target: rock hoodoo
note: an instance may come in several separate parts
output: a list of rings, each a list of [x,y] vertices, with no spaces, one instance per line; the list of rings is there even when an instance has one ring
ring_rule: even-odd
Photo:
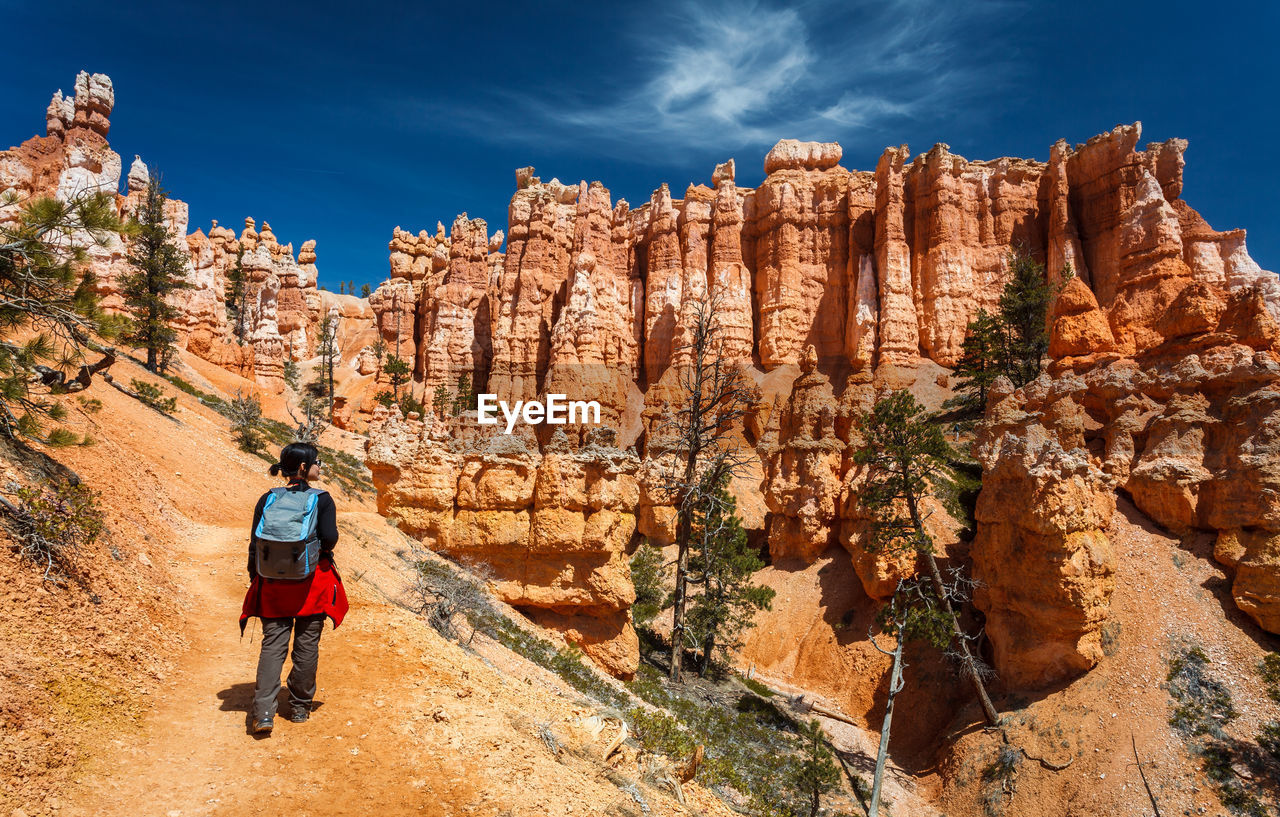
[[[657,490],[663,455],[649,451],[655,419],[677,398],[675,384],[697,300],[714,299],[723,361],[741,366],[764,387],[742,428],[754,476],[734,481],[740,508],[762,508],[754,524],[775,558],[811,561],[833,544],[844,544],[868,595],[883,599],[911,564],[862,550],[856,496],[863,477],[852,464],[857,418],[882,386],[911,382],[920,365],[953,366],[976,311],[995,309],[1015,247],[1043,259],[1050,279],[1063,285],[1054,306],[1050,372],[1025,389],[1000,391],[976,447],[986,474],[972,553],[998,670],[1015,683],[1036,686],[1080,672],[1098,661],[1116,563],[1107,535],[1118,487],[1163,525],[1220,531],[1221,551],[1235,566],[1237,603],[1265,627],[1277,627],[1275,511],[1239,493],[1267,478],[1265,430],[1270,427],[1280,282],[1248,258],[1242,231],[1215,232],[1181,198],[1184,140],[1138,147],[1140,125],[1122,126],[1075,147],[1059,141],[1046,163],[1023,159],[967,160],[940,144],[914,158],[905,146],[887,148],[874,171],[845,170],[838,145],[782,141],[767,155],[762,185],[740,189],[732,160],[716,167],[707,186],[689,185],[680,199],[664,184],[638,207],[612,200],[602,184],[542,182],[530,167],[517,171],[504,255],[462,216],[447,236],[394,232],[387,292],[417,299],[412,307],[380,293],[375,312],[399,315],[401,342],[423,351],[415,375],[426,387],[467,375],[477,389],[520,400],[557,392],[597,399],[625,445],[636,441],[638,494],[633,504],[608,510],[635,514],[635,534],[669,543],[675,518]],[[546,549],[538,553],[590,597],[592,582],[573,561]],[[530,475],[543,467],[551,438],[539,431],[525,439]],[[402,455],[398,471],[384,470],[388,496],[400,496],[394,474],[414,485],[420,468]],[[577,451],[587,432],[573,429],[554,445]],[[457,520],[474,509],[443,502],[436,512]],[[375,425],[373,451],[395,423],[385,419]],[[394,512],[412,519],[415,500],[405,499]],[[1225,423],[1231,412],[1249,417],[1244,425]],[[618,613],[596,599],[587,608]],[[520,508],[539,508],[533,492]]]
[[[315,241],[306,241],[296,259],[291,245],[280,245],[265,221],[261,235],[250,218],[240,238],[214,223],[207,234],[198,230],[188,236],[189,214],[187,203],[170,197],[165,215],[174,238],[189,249],[185,275],[192,286],[173,295],[181,314],[175,323],[179,345],[221,366],[255,378],[265,389],[283,390],[283,361],[287,355],[298,361],[310,356],[315,347],[315,328],[319,321]],[[132,216],[151,181],[151,172],[137,155],[127,173],[125,194],[119,192],[123,162],[106,141],[116,94],[108,76],[83,72],[76,77],[73,97],[56,91],[46,111],[46,134],[0,153],[0,191],[13,194],[19,199],[48,194],[64,200],[92,191],[113,194],[121,216]],[[110,310],[123,309],[118,280],[127,270],[125,243],[117,236],[103,246],[90,249],[103,307]],[[248,330],[241,343],[228,323],[225,299],[227,273],[239,262],[249,276]],[[0,224],[15,217],[18,204],[0,205]]]

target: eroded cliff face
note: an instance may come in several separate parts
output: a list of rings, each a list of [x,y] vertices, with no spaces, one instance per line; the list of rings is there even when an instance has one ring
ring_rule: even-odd
[[[1280,426],[1280,330],[1268,304],[1266,280],[1233,290],[1224,278],[1203,274],[1182,282],[1166,308],[1145,323],[1121,324],[1115,315],[1135,316],[1132,304],[1166,297],[1153,294],[1190,274],[1173,259],[1165,277],[1149,277],[1150,293],[1129,285],[1126,296],[1116,295],[1111,321],[1080,278],[1070,282],[1055,305],[1049,371],[1017,392],[1005,385],[994,392],[975,449],[985,468],[977,515],[979,527],[972,554],[976,577],[985,584],[976,601],[985,612],[998,670],[1014,683],[1035,687],[1071,676],[1101,659],[1099,637],[1108,615],[1116,561],[1105,534],[1118,490],[1124,491],[1144,514],[1176,535],[1208,530],[1217,536],[1216,559],[1235,573],[1232,594],[1238,607],[1271,633],[1280,625],[1280,572],[1276,558],[1280,512],[1275,499],[1280,467],[1277,431]],[[1133,232],[1151,213],[1151,202],[1138,196],[1116,233]],[[1146,255],[1170,259],[1167,249],[1156,245]],[[1177,233],[1166,233],[1166,243],[1176,244]],[[1094,276],[1106,274],[1106,263],[1094,269]]]
[[[553,436],[541,451],[530,435],[507,435],[475,425],[473,415],[446,423],[412,414],[407,419],[380,406],[376,409],[367,458],[378,492],[379,512],[399,519],[401,529],[420,538],[429,547],[466,563],[487,565],[499,596],[544,625],[561,631],[597,663],[619,677],[630,678],[638,667],[638,643],[627,612],[635,599],[626,553],[637,524],[634,513],[639,497],[636,456],[615,447],[612,429],[597,429],[575,450],[564,433]]]
[[[303,360],[314,352],[320,313],[315,240],[305,242],[295,257],[292,244],[280,245],[266,222],[258,233],[254,219],[247,219],[241,237],[214,222],[207,234],[199,229],[189,235],[189,211],[186,203],[170,197],[166,205],[166,221],[176,244],[186,247],[185,276],[191,287],[174,293],[172,299],[180,314],[175,323],[179,346],[234,372],[255,378],[267,391],[282,392],[284,359]],[[15,218],[21,201],[34,196],[54,196],[64,201],[87,192],[112,194],[121,217],[133,216],[152,179],[148,166],[136,155],[126,178],[125,193],[120,192],[122,161],[107,141],[116,96],[109,76],[82,72],[77,76],[72,97],[56,91],[46,113],[46,134],[0,153],[0,192],[14,196],[15,202],[0,206],[0,224]],[[103,246],[92,245],[90,253],[101,303],[106,310],[124,311],[119,282],[128,271],[127,247],[122,236],[110,236]],[[242,343],[228,322],[225,300],[228,274],[239,258],[248,277],[247,325]]]
[[[1185,142],[1176,139],[1137,150],[1141,129],[1135,123],[1078,145],[1054,144],[1047,163],[1020,159],[969,161],[940,145],[914,159],[905,146],[887,148],[874,171],[846,170],[838,145],[782,141],[765,157],[766,180],[756,189],[737,187],[734,161],[716,166],[708,186],[691,184],[678,199],[665,184],[634,210],[596,182],[567,185],[518,170],[504,252],[483,226],[459,216],[448,236],[394,232],[390,280],[374,299],[382,327],[399,314],[401,343],[418,350],[417,382],[433,387],[466,374],[477,388],[507,399],[534,399],[552,392],[601,402],[604,423],[635,451],[637,496],[621,510],[634,515],[628,530],[663,544],[673,540],[675,515],[661,486],[672,456],[661,443],[661,419],[681,398],[679,376],[699,303],[715,302],[719,358],[758,386],[738,440],[750,467],[733,485],[743,514],[775,560],[809,563],[834,546],[844,546],[868,597],[882,600],[913,567],[909,559],[866,552],[856,496],[866,477],[852,460],[861,442],[856,421],[882,388],[926,386],[926,369],[942,391],[976,311],[995,309],[1015,247],[1044,260],[1049,280],[1060,285],[1051,328],[1051,369],[1041,380],[1019,391],[998,390],[975,447],[985,471],[972,558],[998,670],[1014,685],[1037,686],[1081,672],[1098,660],[1116,563],[1106,531],[1119,489],[1163,525],[1219,530],[1223,558],[1236,565],[1237,602],[1266,628],[1277,626],[1276,510],[1260,498],[1274,467],[1274,386],[1280,283],[1248,257],[1242,231],[1215,232],[1180,197]],[[443,436],[418,463],[402,456],[381,482],[388,495],[435,478]],[[485,532],[468,539],[466,548],[500,562],[502,548],[534,536],[513,518],[487,546]],[[461,506],[445,486],[430,512],[447,514],[451,531],[462,511],[520,513],[520,508]],[[552,438],[542,430],[525,434],[529,474],[538,472]],[[576,574],[585,593],[592,581],[560,553],[534,550],[558,576]],[[578,450],[589,429],[570,426],[555,445]],[[396,515],[427,513],[407,494],[393,503]],[[938,540],[955,542],[948,515],[938,506]],[[374,427],[373,451],[393,425],[382,419]]]

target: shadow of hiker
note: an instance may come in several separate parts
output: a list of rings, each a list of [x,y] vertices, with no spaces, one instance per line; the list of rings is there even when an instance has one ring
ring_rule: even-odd
[[[220,711],[238,711],[246,713],[250,713],[255,687],[255,683],[236,683],[230,687],[217,693],[217,697],[221,700]]]
[[[269,733],[257,734],[253,733],[252,712],[255,683],[246,682],[234,684],[226,689],[219,691],[217,695],[221,702],[218,710],[223,711],[244,713],[246,734],[258,739],[269,737]],[[289,703],[287,686],[282,686],[277,696],[277,712],[288,712]],[[313,701],[309,709],[313,713],[324,705],[324,701]]]

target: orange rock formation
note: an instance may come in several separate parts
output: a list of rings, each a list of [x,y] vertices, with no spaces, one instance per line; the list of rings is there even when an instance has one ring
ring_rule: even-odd
[[[1140,125],[1119,127],[1082,145],[1054,144],[1048,163],[1017,159],[966,161],[941,144],[913,159],[905,146],[886,149],[874,172],[843,169],[838,145],[781,141],[765,159],[766,180],[756,189],[738,188],[732,160],[716,167],[709,186],[691,185],[678,200],[665,184],[634,210],[597,183],[541,182],[529,167],[517,171],[505,254],[464,216],[449,234],[393,234],[390,284],[376,307],[386,336],[387,315],[400,314],[401,342],[418,350],[417,381],[433,386],[466,372],[477,389],[520,400],[556,392],[602,401],[607,423],[638,444],[637,533],[670,542],[675,518],[657,485],[666,467],[653,450],[654,419],[678,396],[675,379],[697,300],[716,295],[721,357],[767,385],[742,430],[760,465],[754,477],[734,482],[741,506],[768,508],[754,522],[775,558],[811,560],[837,542],[847,547],[867,594],[883,599],[910,564],[862,551],[856,496],[862,477],[849,456],[859,443],[854,420],[898,368],[956,362],[968,323],[980,308],[993,309],[1006,280],[1009,253],[1019,247],[1045,260],[1051,281],[1067,281],[1056,303],[1052,333],[1053,376],[996,401],[979,446],[987,477],[972,560],[986,587],[977,602],[987,612],[997,668],[1017,684],[1043,684],[1088,667],[1098,657],[1114,566],[1105,528],[1118,486],[1162,524],[1212,528],[1238,563],[1235,597],[1264,626],[1275,628],[1277,566],[1274,509],[1236,494],[1269,478],[1269,461],[1258,457],[1255,425],[1228,438],[1222,412],[1236,411],[1267,429],[1280,303],[1280,281],[1248,258],[1242,231],[1215,232],[1180,197],[1185,141],[1172,140],[1137,150]],[[528,435],[529,457],[545,456],[546,432]],[[1244,403],[1225,400],[1231,387],[1248,391]],[[587,433],[579,427],[567,437],[571,450]],[[412,499],[395,510],[413,517]],[[1211,360],[1217,374],[1196,375]],[[1038,559],[1009,559],[1029,549]],[[1028,494],[1045,501],[1026,510]],[[399,491],[389,470],[385,490]]]
[[[186,278],[193,286],[172,296],[181,314],[175,323],[179,346],[239,374],[254,374],[258,383],[271,391],[283,391],[283,362],[288,354],[295,360],[308,358],[315,349],[315,329],[319,319],[315,241],[306,241],[295,259],[292,245],[280,245],[266,222],[260,234],[251,218],[240,238],[214,223],[208,234],[198,230],[188,236],[189,216],[186,202],[171,198],[167,203],[166,220],[176,242],[187,246]],[[46,137],[35,137],[0,154],[0,191],[15,196],[17,202],[32,196],[51,195],[65,200],[88,191],[115,194],[118,211],[126,218],[133,214],[152,179],[146,165],[136,156],[127,175],[126,193],[120,194],[122,160],[106,141],[116,96],[109,76],[82,72],[76,78],[74,96],[64,97],[61,91],[55,92],[46,114]],[[124,305],[119,293],[119,277],[127,271],[126,246],[121,237],[113,237],[103,246],[91,249],[93,268],[104,309],[121,311]],[[225,302],[226,276],[239,256],[250,279],[250,326],[246,344],[237,343],[228,322]],[[0,223],[15,217],[19,203],[0,206]]]

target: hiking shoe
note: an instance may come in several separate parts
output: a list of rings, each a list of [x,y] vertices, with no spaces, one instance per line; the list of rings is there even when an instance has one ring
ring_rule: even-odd
[[[288,720],[293,723],[305,723],[309,718],[310,710],[306,707],[294,707],[288,717]]]
[[[270,718],[263,718],[254,722],[253,727],[253,734],[271,734],[273,727],[273,720]]]

